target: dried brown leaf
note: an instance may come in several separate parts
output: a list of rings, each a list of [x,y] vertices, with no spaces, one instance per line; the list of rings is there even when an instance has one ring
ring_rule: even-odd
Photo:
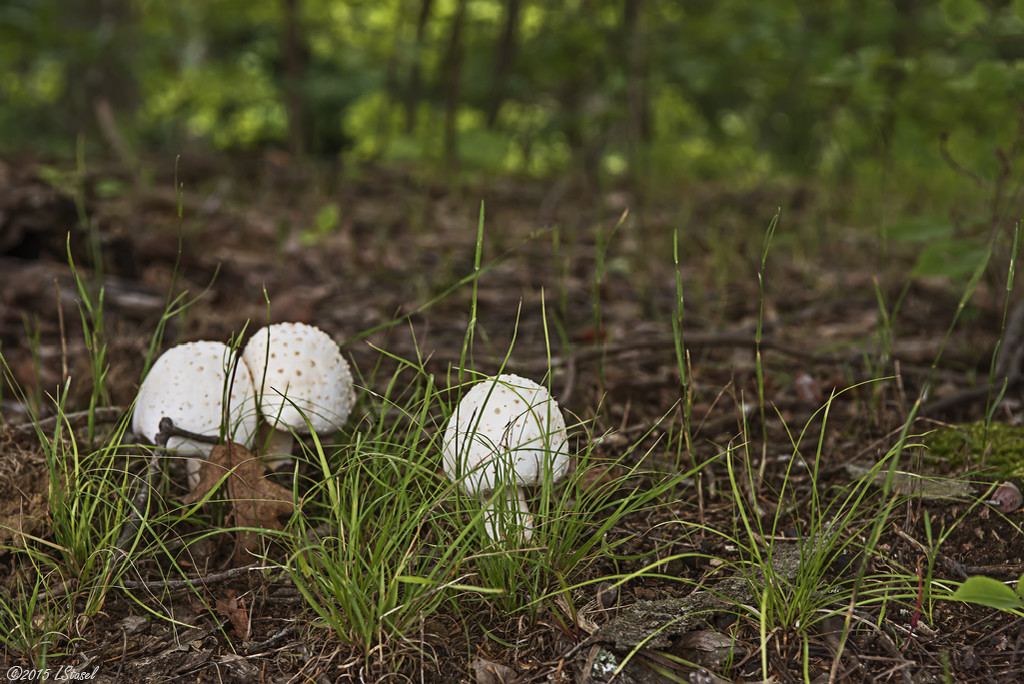
[[[187,503],[195,503],[208,494],[224,477],[225,472],[229,472],[226,482],[228,497],[231,502],[230,524],[243,528],[258,528],[281,531],[285,528],[278,517],[292,514],[295,510],[291,491],[266,479],[267,467],[249,451],[239,444],[228,442],[227,444],[214,446],[209,457],[201,466],[199,483],[186,499]],[[237,531],[237,542],[234,556],[237,562],[247,562],[249,553],[257,550],[259,544],[257,531],[251,529]]]
[[[472,666],[477,684],[505,684],[515,679],[517,675],[515,670],[505,665],[481,658],[477,658],[473,661]]]
[[[248,640],[250,636],[250,628],[248,616],[244,600],[238,600],[235,590],[230,589],[225,590],[225,598],[216,600],[216,611],[230,621],[237,636],[243,640]]]

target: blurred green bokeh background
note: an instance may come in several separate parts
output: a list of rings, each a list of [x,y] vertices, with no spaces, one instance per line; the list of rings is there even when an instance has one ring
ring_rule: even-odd
[[[1024,0],[569,0],[174,0],[5,0],[0,6],[0,151],[70,159],[80,136],[90,146],[108,151],[117,136],[131,149],[169,155],[207,147],[228,153],[272,148],[307,157],[356,162],[408,160],[438,169],[545,177],[579,171],[601,182],[622,177],[654,194],[689,179],[751,185],[773,180],[838,184],[862,189],[897,188],[906,201],[926,203],[991,193],[991,183],[1017,188],[1020,176],[1012,164],[1020,151],[1024,110]]]

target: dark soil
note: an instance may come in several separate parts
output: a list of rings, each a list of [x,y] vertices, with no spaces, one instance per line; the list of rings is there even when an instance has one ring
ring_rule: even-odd
[[[987,400],[963,393],[985,382],[1003,325],[1006,260],[992,264],[947,339],[965,284],[907,278],[914,255],[880,250],[873,231],[851,229],[807,188],[763,188],[749,193],[689,187],[676,200],[619,218],[632,201],[628,192],[614,189],[595,202],[569,183],[548,185],[501,179],[449,188],[409,171],[366,168],[329,195],[317,189],[321,174],[275,157],[239,170],[220,160],[182,161],[176,188],[168,161],[148,186],[134,186],[115,171],[96,170],[84,179],[82,209],[94,231],[85,232],[72,192],[29,163],[0,163],[0,348],[8,369],[0,437],[0,521],[2,546],[44,545],[50,537],[49,483],[36,433],[17,428],[30,420],[18,392],[45,418],[53,414],[52,394],[71,377],[65,410],[88,409],[92,381],[69,253],[84,283],[102,278],[108,366],[103,407],[130,407],[169,292],[196,299],[187,314],[169,319],[160,348],[193,339],[224,339],[269,320],[311,322],[336,337],[355,368],[366,373],[383,362],[377,348],[408,359],[421,355],[440,379],[457,362],[468,322],[481,199],[486,207],[474,367],[494,373],[511,345],[506,369],[541,380],[547,369],[544,309],[554,369],[551,386],[561,405],[585,422],[611,457],[641,440],[650,466],[666,470],[710,460],[731,445],[744,444],[759,482],[750,496],[770,523],[786,476],[803,506],[813,490],[830,497],[857,477],[848,465],[871,466],[895,444],[926,382],[932,388],[909,433],[984,418]],[[596,581],[572,597],[581,610],[545,608],[534,618],[492,610],[471,615],[433,614],[403,640],[387,639],[369,653],[354,650],[320,627],[288,580],[263,571],[232,569],[230,550],[210,549],[207,565],[186,569],[204,585],[198,593],[169,583],[175,579],[143,564],[128,576],[134,585],[110,590],[99,613],[58,637],[50,663],[96,674],[95,681],[249,681],[602,682],[636,645],[623,635],[645,620],[650,633],[666,625],[665,611],[699,584],[713,587],[725,577],[712,557],[738,562],[743,553],[714,534],[685,531],[684,521],[731,533],[738,527],[725,467],[709,464],[677,500],[623,522],[614,535],[636,534],[627,551],[705,555],[678,559],[613,591]],[[808,629],[772,629],[762,642],[756,620],[711,610],[706,619],[639,646],[616,682],[725,681],[672,659],[683,658],[737,681],[761,681],[763,656],[773,681],[928,682],[1020,682],[1024,668],[1024,620],[1009,613],[925,597],[918,615],[914,587],[887,605],[861,605],[837,661],[843,617],[831,617]],[[866,575],[921,574],[922,586],[963,579],[964,570],[1012,581],[1024,572],[1022,516],[976,505],[987,489],[977,483],[968,498],[907,497],[892,511]],[[899,469],[968,480],[963,462],[937,461],[922,447],[907,448]],[[0,550],[0,579],[12,600],[33,569],[10,550]],[[677,271],[685,297],[682,330],[693,382],[684,390],[676,357]],[[806,532],[807,510],[783,511],[776,541],[784,546]],[[1015,376],[993,419],[1019,423],[1021,393]],[[603,560],[581,571],[578,581],[641,568],[651,557],[623,565]],[[790,468],[793,444],[805,428],[799,453],[811,460],[821,444],[819,478]],[[684,397],[691,401],[692,450],[668,453],[682,426]],[[780,205],[781,217],[759,290],[763,234]],[[46,578],[55,610],[64,610],[72,578]],[[340,208],[337,224],[317,229],[316,214],[330,201]],[[24,653],[6,647],[4,666],[31,667]],[[758,407],[757,355],[764,367],[764,422]],[[880,320],[879,294],[898,315],[888,329]],[[863,545],[867,534],[861,527],[838,533]],[[969,458],[973,481],[996,479],[977,472],[982,458]],[[673,264],[673,231],[678,231],[680,269]],[[763,339],[754,343],[763,300]],[[109,180],[121,178],[121,192],[108,194]],[[722,634],[735,651],[723,661]],[[825,422],[819,410],[835,391]],[[805,646],[811,670],[801,671]]]

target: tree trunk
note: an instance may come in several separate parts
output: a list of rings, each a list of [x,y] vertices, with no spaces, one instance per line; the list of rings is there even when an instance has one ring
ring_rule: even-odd
[[[510,70],[516,54],[518,28],[520,9],[520,0],[507,0],[505,11],[505,20],[496,55],[492,92],[488,108],[486,124],[489,130],[494,128],[505,96],[505,88]]]
[[[624,62],[626,66],[627,85],[626,122],[630,188],[639,219],[643,220],[644,190],[645,185],[643,171],[645,151],[650,140],[651,129],[647,82],[648,65],[643,14],[645,0],[624,0],[623,29]]]
[[[649,142],[651,132],[649,94],[647,84],[648,61],[643,13],[645,8],[645,0],[625,0],[624,9],[624,44],[626,48],[625,63],[627,67],[627,103],[630,132],[636,142]]]
[[[57,26],[46,28],[47,40],[58,34],[65,37],[67,47],[76,46],[61,66],[64,79],[63,91],[52,113],[54,120],[67,130],[91,134],[104,124],[97,119],[97,102],[104,100],[112,113],[130,120],[134,117],[140,98],[135,65],[123,57],[139,50],[136,27],[142,13],[130,0],[75,0],[58,4],[61,10],[56,16]],[[5,71],[21,61],[18,70],[23,72],[39,55],[25,54],[6,67]],[[9,3],[0,3],[5,8]]]
[[[466,0],[458,0],[455,14],[452,19],[448,47],[442,63],[442,81],[444,85],[446,113],[444,127],[444,162],[447,169],[453,170],[457,162],[457,117],[461,93],[461,77],[463,54],[462,37],[467,5]]]
[[[305,73],[305,66],[300,0],[283,0],[284,24],[283,49],[285,64],[285,81],[284,88],[288,125],[289,152],[299,158],[304,152],[306,108],[302,90]]]
[[[894,65],[901,64],[906,56],[914,50],[915,43],[914,39],[918,24],[917,12],[918,8],[916,0],[895,0],[894,4],[898,17],[888,37],[893,56],[888,63]],[[905,82],[907,73],[904,69],[891,66],[880,74],[886,93],[884,113],[879,124],[879,132],[878,139],[885,148],[884,153],[888,155],[888,149],[897,121],[897,112],[896,107],[900,90]]]
[[[405,134],[411,134],[415,131],[417,119],[417,111],[420,99],[422,86],[422,77],[421,58],[426,28],[433,6],[433,0],[421,0],[420,11],[418,19],[408,87],[406,92],[405,103]]]

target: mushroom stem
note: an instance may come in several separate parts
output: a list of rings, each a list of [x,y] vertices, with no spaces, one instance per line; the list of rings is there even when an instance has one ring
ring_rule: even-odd
[[[533,527],[533,518],[529,510],[523,491],[519,487],[513,486],[506,491],[506,499],[503,503],[499,498],[494,498],[485,502],[483,516],[485,529],[489,538],[495,540],[520,538],[524,542],[531,542]]]
[[[259,428],[257,443],[261,449],[260,455],[266,464],[274,471],[293,463],[292,450],[296,440],[286,425],[273,425],[264,421]]]

